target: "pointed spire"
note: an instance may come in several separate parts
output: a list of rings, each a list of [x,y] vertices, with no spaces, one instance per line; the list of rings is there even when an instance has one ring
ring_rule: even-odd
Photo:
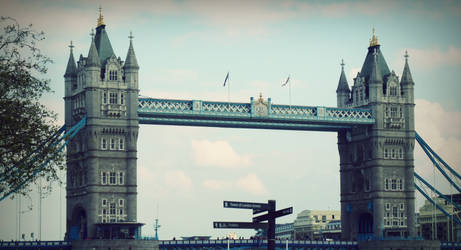
[[[372,38],[370,40],[370,47],[376,46],[379,45],[377,36],[375,36],[375,29],[373,26],[372,33],[373,31]]]
[[[372,70],[370,76],[369,83],[372,84],[378,84],[383,82],[383,78],[382,77],[380,69],[379,71],[379,66],[377,60],[378,54],[376,49],[375,47],[373,54],[374,60],[373,58]]]
[[[75,62],[73,54],[73,49],[74,47],[71,40],[69,47],[70,49],[70,54],[66,70],[64,77],[75,77],[77,71]]]
[[[344,92],[349,93],[350,91],[349,86],[347,80],[345,76],[344,67],[344,60],[341,60],[341,73],[336,92]]]
[[[92,40],[90,48],[87,59],[87,66],[95,66],[99,67],[101,66],[98,54],[94,40],[94,34],[93,29],[91,34]]]
[[[409,56],[407,51],[405,51],[405,56],[404,54],[405,60],[405,64],[404,69],[402,74],[401,83],[402,85],[413,84],[414,84],[410,70],[408,63],[408,58]]]
[[[99,16],[97,22],[97,26],[95,27],[98,27],[104,25],[104,18],[102,14],[102,8],[100,5],[99,10]]]
[[[139,68],[135,54],[132,43],[132,39],[134,38],[132,34],[132,32],[130,32],[130,37],[129,35],[130,43],[129,48],[127,54],[126,61],[125,59],[124,69],[130,68],[133,69],[139,69]]]

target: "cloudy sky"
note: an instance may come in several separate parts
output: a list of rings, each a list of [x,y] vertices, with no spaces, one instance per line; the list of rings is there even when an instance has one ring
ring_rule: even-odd
[[[45,97],[43,102],[59,114],[59,121],[63,122],[64,73],[69,54],[70,40],[75,44],[74,54],[86,56],[89,50],[91,29],[96,27],[98,7],[102,5],[106,28],[116,55],[125,58],[129,43],[128,35],[131,30],[134,36],[134,47],[140,68],[139,77],[141,94],[151,97],[212,100],[227,101],[227,89],[221,86],[226,74],[230,70],[230,100],[245,102],[262,92],[264,97],[271,97],[273,103],[286,104],[290,101],[288,88],[281,88],[281,81],[291,74],[292,104],[319,106],[335,106],[341,59],[345,60],[349,84],[362,65],[374,26],[388,67],[400,75],[403,69],[405,49],[410,54],[409,62],[415,85],[417,130],[441,156],[457,170],[461,170],[461,90],[461,37],[459,31],[461,20],[461,1],[163,1],[3,1],[0,15],[14,17],[23,25],[32,23],[36,29],[46,32],[46,40],[38,46],[54,60],[47,75],[55,92]],[[212,229],[213,220],[249,221],[251,216],[249,211],[222,208],[222,200],[263,201],[276,199],[278,208],[294,207],[294,214],[277,221],[290,222],[304,209],[339,209],[339,162],[335,133],[206,128],[141,125],[138,144],[138,221],[146,223],[143,230],[144,235],[153,235],[153,220],[159,216],[161,227],[159,233],[161,239],[195,235],[223,236],[231,231]],[[42,203],[42,239],[61,239],[65,229],[65,192],[57,187]],[[18,199],[0,203],[0,239],[14,239],[18,230]],[[21,233],[38,235],[39,220],[38,199],[36,193],[21,201]],[[439,186],[443,192],[453,192],[438,177],[434,177],[430,163],[418,147],[415,153],[415,170]],[[250,236],[254,230],[236,231],[237,235]],[[417,207],[423,205],[419,193]]]

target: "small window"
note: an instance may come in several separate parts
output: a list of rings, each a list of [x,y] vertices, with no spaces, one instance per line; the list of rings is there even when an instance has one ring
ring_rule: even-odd
[[[123,207],[124,205],[124,199],[119,199],[119,207]]]
[[[391,158],[394,159],[396,158],[396,154],[395,149],[391,149]]]
[[[403,149],[401,148],[399,148],[399,159],[403,159]]]
[[[110,212],[109,210],[110,214],[111,215],[115,215],[116,213],[115,203],[110,203]]]
[[[101,148],[104,150],[108,149],[107,148],[107,142],[105,138],[102,138],[101,143]]]
[[[111,150],[115,150],[115,140],[116,139],[112,138],[110,140],[110,148]]]
[[[399,179],[397,181],[397,186],[398,190],[403,190],[403,180]]]
[[[124,102],[125,97],[124,99],[124,93],[121,93],[120,96],[120,104],[122,104],[123,105],[125,101]]]
[[[384,150],[384,159],[388,159],[389,157],[388,149],[386,147]]]
[[[398,217],[397,207],[395,206],[394,206],[392,211],[392,215],[394,218]]]
[[[390,217],[390,212],[386,212],[386,217]]]
[[[104,208],[102,211],[103,215],[105,216],[107,213],[107,209]]]
[[[106,185],[107,183],[107,173],[106,172],[102,172],[101,175],[101,181],[102,185]]]
[[[124,172],[119,172],[119,185],[124,185]]]
[[[400,210],[404,210],[404,203],[400,203]]]
[[[390,203],[386,203],[386,210],[390,210]]]
[[[389,179],[386,178],[385,181],[385,190],[389,190]]]
[[[117,93],[113,93],[113,92],[109,94],[109,98],[110,104],[117,104]]]
[[[396,116],[397,118],[397,107],[391,107],[391,117],[395,118]]]
[[[123,211],[124,213],[123,209],[119,209],[119,215],[123,215]]]
[[[102,199],[102,205],[103,207],[107,206],[107,200],[106,199]]]
[[[391,184],[391,188],[392,190],[396,190],[397,188],[397,180],[396,179],[392,179]]]
[[[107,104],[107,92],[104,92],[103,95],[103,104]]]
[[[116,183],[116,173],[114,172],[110,172],[109,183],[111,185],[115,185]]]
[[[121,138],[119,140],[119,150],[124,150],[124,140],[125,139]]]

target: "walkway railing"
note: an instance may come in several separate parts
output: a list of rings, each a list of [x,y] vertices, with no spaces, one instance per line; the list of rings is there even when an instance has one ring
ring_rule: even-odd
[[[375,120],[371,110],[367,109],[343,108],[302,106],[290,105],[272,105],[270,97],[266,101],[261,99],[257,100],[251,98],[249,103],[216,102],[197,100],[181,100],[159,99],[144,97],[140,97],[138,108],[139,124],[165,124],[174,125],[197,126],[225,127],[244,128],[274,129],[295,130],[336,131],[348,129],[354,126],[374,124]]]

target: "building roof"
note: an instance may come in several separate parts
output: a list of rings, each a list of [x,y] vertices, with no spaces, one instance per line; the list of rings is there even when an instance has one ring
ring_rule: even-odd
[[[338,84],[338,86],[336,92],[344,92],[349,93],[350,91],[349,87],[344,71],[344,63],[342,60],[341,66],[342,68],[340,78]]]
[[[100,63],[102,66],[104,63],[110,56],[115,55],[110,42],[109,38],[105,29],[106,25],[102,24],[96,28],[96,32],[94,40],[95,42],[96,48],[98,52]]]
[[[374,45],[376,46],[372,46],[368,47],[368,52],[360,72],[360,75],[365,78],[365,83],[368,84],[372,72],[375,67],[375,64],[374,53],[376,50],[376,68],[377,68],[379,72],[378,73],[383,79],[390,75],[390,71],[380,49],[380,45]]]
[[[70,54],[68,62],[65,73],[64,77],[67,77],[76,76],[76,72],[77,70],[76,65],[73,54],[73,46],[71,41],[70,50]]]

